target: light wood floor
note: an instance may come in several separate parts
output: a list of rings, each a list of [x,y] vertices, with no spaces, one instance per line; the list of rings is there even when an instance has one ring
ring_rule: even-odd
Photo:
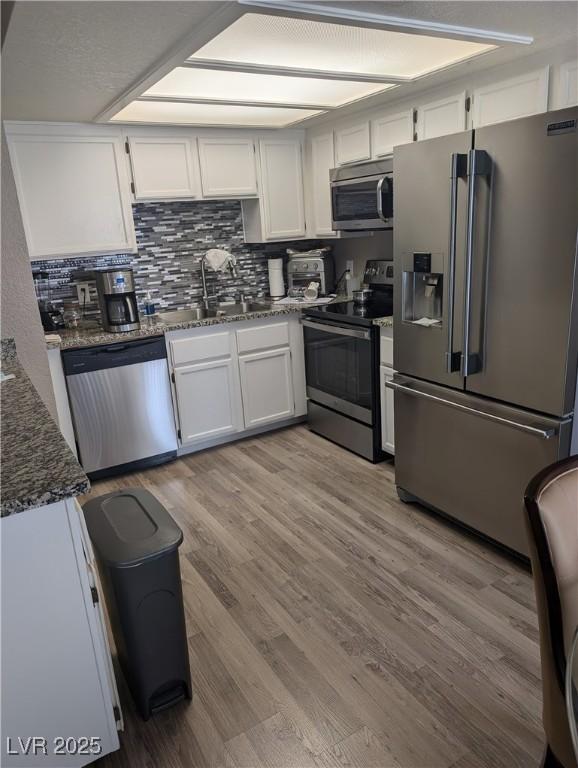
[[[139,484],[150,489],[175,517],[186,535],[180,553],[194,695],[191,705],[179,705],[143,724],[124,689],[122,695],[126,725],[121,751],[100,761],[99,767],[163,768],[219,766],[226,768],[341,768],[352,766],[383,768],[527,768],[538,764],[542,746],[538,635],[531,579],[524,568],[430,514],[397,500],[391,463],[374,466],[299,426],[187,457],[160,468],[94,484],[92,495]]]

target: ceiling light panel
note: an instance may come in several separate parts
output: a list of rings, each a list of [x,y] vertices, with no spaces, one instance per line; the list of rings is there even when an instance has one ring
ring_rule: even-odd
[[[198,58],[313,70],[327,70],[415,78],[493,49],[494,45],[426,35],[411,34],[382,29],[367,28],[306,19],[254,13],[246,13],[196,52],[190,59]]]
[[[111,119],[116,122],[131,122],[182,125],[230,126],[277,128],[283,127],[321,113],[318,111],[301,109],[232,105],[200,104],[138,100],[130,103]]]
[[[355,100],[381,92],[394,86],[382,84],[284,76],[204,69],[194,69],[178,67],[144,93],[142,97],[151,96],[168,98],[209,99],[229,101],[260,102],[276,104],[314,105],[325,106],[329,108],[341,106]]]

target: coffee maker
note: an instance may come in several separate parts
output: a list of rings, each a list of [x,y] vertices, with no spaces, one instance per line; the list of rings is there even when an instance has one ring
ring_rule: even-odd
[[[139,329],[140,325],[132,269],[128,268],[111,268],[95,272],[97,290],[103,328],[109,332],[125,332]]]

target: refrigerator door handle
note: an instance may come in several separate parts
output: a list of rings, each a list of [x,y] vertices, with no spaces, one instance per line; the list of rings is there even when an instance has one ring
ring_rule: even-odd
[[[468,154],[468,192],[467,215],[466,250],[465,279],[464,329],[463,342],[463,352],[461,362],[461,373],[465,377],[477,372],[478,368],[470,352],[471,302],[474,249],[476,198],[476,181],[479,176],[491,177],[492,167],[492,159],[485,150],[471,149]]]
[[[412,386],[394,381],[387,381],[385,387],[395,391],[399,391],[405,394],[432,401],[473,415],[491,421],[499,423],[505,426],[510,427],[546,440],[550,439],[558,433],[558,428],[553,427],[543,428],[519,422],[494,414],[469,407],[457,402],[452,401],[424,391]]]
[[[467,177],[467,155],[463,153],[453,153],[451,157],[450,176],[450,223],[449,246],[448,281],[448,333],[446,357],[446,369],[449,374],[460,370],[461,362],[461,352],[454,352],[453,345],[455,286],[456,253],[457,245],[457,214],[458,192],[458,179]]]

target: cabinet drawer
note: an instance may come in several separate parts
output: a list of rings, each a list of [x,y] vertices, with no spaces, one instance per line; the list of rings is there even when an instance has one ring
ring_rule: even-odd
[[[172,340],[170,342],[171,358],[174,366],[211,359],[229,356],[231,354],[230,333],[226,331],[221,332]]]
[[[393,328],[386,328],[381,330],[380,339],[380,364],[391,367],[393,366]]]
[[[239,354],[247,353],[270,348],[284,346],[289,346],[289,326],[288,322],[281,322],[263,326],[242,329],[237,331],[237,342]]]

